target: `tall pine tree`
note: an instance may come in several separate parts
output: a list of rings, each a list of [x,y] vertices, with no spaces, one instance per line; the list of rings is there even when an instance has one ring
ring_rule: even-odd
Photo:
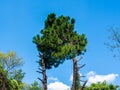
[[[45,21],[45,25],[44,29],[41,30],[41,37],[40,34],[35,36],[33,39],[33,41],[36,45],[39,52],[40,59],[39,61],[39,65],[43,68],[39,68],[40,71],[39,72],[43,74],[43,80],[39,79],[43,82],[44,90],[47,90],[47,82],[46,69],[49,69],[53,67],[51,66],[57,67],[67,59],[72,59],[73,61],[73,63],[77,61],[75,57],[79,55],[80,55],[86,51],[86,49],[85,47],[87,43],[87,38],[86,40],[85,34],[80,35],[75,31],[74,30],[74,25],[75,21],[72,17],[72,19],[68,16],[66,17],[62,15],[58,17],[53,13],[51,15],[50,13]],[[74,82],[79,78],[76,78],[76,71],[74,67],[73,82],[73,87],[75,87],[77,82]],[[76,90],[78,89],[74,89],[72,90]]]

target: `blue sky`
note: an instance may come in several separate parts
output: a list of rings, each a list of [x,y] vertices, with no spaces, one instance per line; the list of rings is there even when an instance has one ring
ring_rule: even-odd
[[[35,80],[36,80],[39,75],[36,72],[38,64],[36,62],[39,58],[37,57],[38,53],[36,47],[32,42],[32,38],[44,27],[44,21],[49,13],[55,12],[57,16],[62,15],[69,16],[76,19],[75,29],[79,34],[83,33],[87,35],[86,36],[88,40],[87,51],[83,57],[82,62],[81,60],[80,64],[84,64],[85,62],[86,66],[79,72],[84,75],[88,74],[91,70],[92,71],[97,75],[99,75],[118,74],[117,79],[113,82],[120,85],[120,69],[119,71],[120,60],[116,58],[113,58],[113,54],[104,44],[104,42],[108,40],[108,36],[109,34],[107,30],[112,26],[116,26],[120,27],[120,10],[119,12],[120,6],[120,1],[118,0],[0,0],[0,43],[1,41],[0,47],[0,51],[5,53],[12,50],[16,52],[18,56],[22,57],[25,63],[22,68],[25,73],[26,73],[25,77],[23,81],[27,83],[31,83]],[[72,61],[69,60],[64,62],[64,64],[60,65],[59,68],[54,68],[51,70],[47,71],[47,73],[49,78],[56,78],[57,80],[58,81],[63,83],[69,86],[71,85],[70,77],[72,73]],[[50,80],[48,80],[48,84],[49,83],[53,82]]]

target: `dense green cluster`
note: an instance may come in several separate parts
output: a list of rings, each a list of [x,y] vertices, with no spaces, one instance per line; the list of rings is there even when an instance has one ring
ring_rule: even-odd
[[[116,90],[118,86],[116,86],[112,84],[107,84],[105,80],[104,82],[100,83],[101,82],[96,83],[92,83],[91,86],[88,86],[84,89],[87,90]]]
[[[24,84],[24,88],[23,86],[22,90],[42,90],[44,89],[40,86],[42,85],[39,85],[37,81],[35,81],[31,84]]]
[[[7,54],[0,52],[0,90],[21,90],[23,86],[23,84],[22,80],[24,76],[25,72],[24,74],[21,69],[17,70],[16,67],[21,66],[19,65],[23,65],[22,64],[21,58],[17,57],[15,52],[8,52]]]
[[[14,79],[9,77],[7,71],[3,70],[1,63],[0,65],[0,89],[5,90],[20,90],[21,89],[17,81],[17,80]]]
[[[72,17],[72,19],[68,16],[66,17],[62,15],[58,17],[53,13],[51,15],[50,13],[45,21],[45,28],[41,30],[41,34],[36,36],[33,38],[33,42],[37,45],[37,48],[40,53],[44,54],[44,57],[47,70],[48,69],[52,68],[52,66],[58,67],[57,66],[61,63],[63,63],[65,59],[70,59],[77,56],[78,55],[82,54],[86,49],[85,50],[86,43],[87,45],[87,40],[84,34],[80,35],[75,31],[74,30],[74,25],[75,21]],[[41,64],[41,59],[40,61],[40,66]]]

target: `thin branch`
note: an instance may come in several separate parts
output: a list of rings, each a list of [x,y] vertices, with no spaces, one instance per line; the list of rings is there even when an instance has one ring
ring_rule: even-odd
[[[87,82],[86,80],[81,88],[81,90],[84,90],[85,87],[87,83]]]
[[[87,77],[85,76],[79,76],[82,77]]]
[[[117,43],[120,43],[119,36],[119,35],[116,30],[116,33],[115,30],[112,30],[114,35],[115,35],[115,39],[119,42]]]
[[[40,68],[37,68],[41,71],[44,71]]]
[[[76,61],[79,62],[83,57],[82,56]]]
[[[79,81],[84,82],[85,82],[87,81],[81,80]]]
[[[79,69],[83,68],[86,64],[84,64],[79,67],[77,68]]]
[[[42,73],[44,72],[38,71],[35,72]]]
[[[37,78],[42,82],[43,84],[43,80],[41,78]]]

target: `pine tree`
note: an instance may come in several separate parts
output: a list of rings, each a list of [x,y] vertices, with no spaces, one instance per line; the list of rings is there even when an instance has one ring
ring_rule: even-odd
[[[75,31],[74,30],[74,25],[75,21],[72,17],[72,19],[68,16],[66,16],[66,17],[62,15],[58,17],[53,13],[51,15],[50,13],[45,21],[45,26],[43,30],[41,30],[41,37],[40,35],[36,35],[33,39],[33,41],[37,46],[37,50],[38,48],[40,58],[39,63],[40,66],[42,66],[42,70],[40,67],[39,69],[43,72],[39,72],[43,74],[43,80],[40,79],[43,83],[44,88],[47,87],[47,77],[45,73],[46,73],[46,69],[49,69],[53,67],[57,67],[67,59],[72,59],[74,63],[75,61],[76,63],[76,56],[80,55],[86,51],[86,49],[85,47],[87,43],[87,38],[86,40],[85,34],[80,35]],[[73,78],[73,83],[76,79],[73,76]],[[73,86],[74,87],[76,86],[76,82]],[[75,70],[74,73],[76,73]],[[77,89],[72,89],[75,90]],[[46,88],[45,90],[47,90]]]

